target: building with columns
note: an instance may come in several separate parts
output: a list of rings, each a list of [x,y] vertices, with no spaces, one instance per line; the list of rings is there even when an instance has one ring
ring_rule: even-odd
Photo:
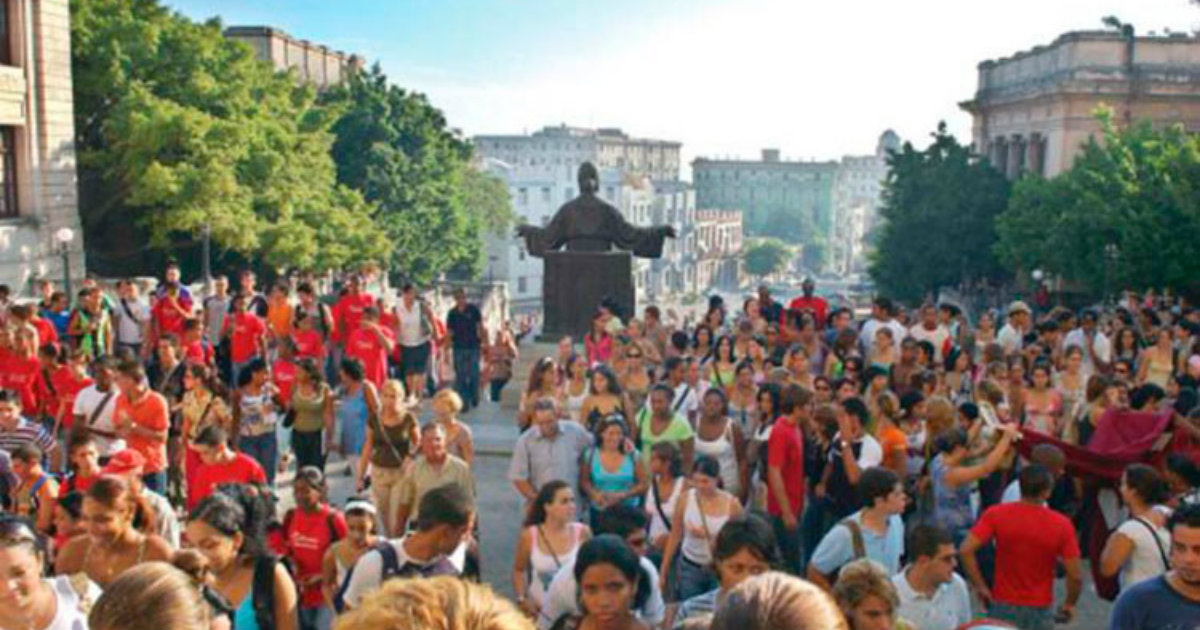
[[[1124,33],[1115,31],[1082,31],[1065,33],[1048,45],[978,64],[978,89],[974,97],[959,106],[973,116],[973,148],[1013,179],[1023,172],[1051,177],[1069,168],[1083,145],[1101,129],[1093,114],[1100,104],[1113,108],[1118,125],[1148,119],[1156,126],[1180,124],[1193,133],[1200,129],[1200,38],[1186,34],[1134,36],[1131,28]]]
[[[69,0],[0,0],[0,283],[9,285],[14,294],[28,293],[35,278],[63,279],[65,261],[72,275],[78,279],[85,263],[78,207],[75,146]]]
[[[350,72],[362,69],[364,61],[361,57],[304,40],[297,39],[282,30],[265,26],[229,26],[222,34],[228,39],[242,41],[250,46],[258,59],[269,62],[278,71],[296,70],[298,79],[313,84],[319,89],[340,83]]]

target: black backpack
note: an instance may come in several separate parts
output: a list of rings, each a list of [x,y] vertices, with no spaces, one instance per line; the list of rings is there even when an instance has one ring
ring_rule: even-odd
[[[407,563],[400,565],[399,556],[393,543],[387,540],[382,540],[375,545],[372,550],[379,553],[381,558],[381,574],[380,585],[391,579],[413,577],[432,577],[444,575],[459,576],[459,570],[445,557],[429,564]],[[335,598],[334,605],[338,614],[345,611],[345,593],[350,583],[357,565],[357,561],[347,572]]]

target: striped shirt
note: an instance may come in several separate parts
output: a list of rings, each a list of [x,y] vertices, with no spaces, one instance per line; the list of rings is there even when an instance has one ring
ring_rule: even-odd
[[[36,445],[44,454],[50,452],[56,446],[56,442],[48,432],[39,424],[30,422],[22,417],[15,428],[11,429],[0,428],[0,449],[10,454],[16,449],[25,445]]]

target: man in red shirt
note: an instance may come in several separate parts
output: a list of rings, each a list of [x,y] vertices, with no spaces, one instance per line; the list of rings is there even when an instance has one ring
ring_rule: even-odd
[[[290,406],[291,402],[292,390],[297,378],[297,366],[295,362],[295,352],[293,343],[289,337],[283,337],[277,347],[278,357],[271,367],[271,371],[274,384],[284,405]]]
[[[213,361],[213,348],[204,337],[204,327],[201,320],[194,318],[190,318],[185,321],[183,328],[183,335],[180,343],[184,359],[188,362],[211,366]]]
[[[237,387],[239,374],[251,360],[265,354],[267,328],[263,320],[247,310],[247,297],[242,293],[233,298],[232,304],[234,315],[226,320],[226,327],[222,335],[230,337],[230,353],[232,364],[232,384]]]
[[[1048,468],[1032,463],[1020,472],[1021,501],[993,506],[984,512],[961,546],[961,554],[965,571],[986,605],[990,617],[1011,622],[1021,628],[1052,630],[1056,622],[1065,624],[1071,621],[1082,587],[1080,556],[1075,529],[1070,520],[1045,505],[1054,486],[1054,477]],[[995,585],[990,589],[984,580],[975,553],[994,538],[996,544]],[[1061,559],[1067,574],[1067,599],[1055,615],[1053,611],[1056,564]]]
[[[12,336],[12,345],[0,358],[0,388],[10,390],[19,394],[22,409],[28,418],[39,421],[50,398],[48,389],[34,343],[36,335],[30,328],[18,328]]]
[[[336,341],[345,343],[349,336],[358,329],[363,318],[363,313],[366,308],[374,306],[375,302],[374,297],[361,289],[362,277],[356,274],[348,278],[347,291],[337,302],[334,309],[335,326],[334,335]]]
[[[305,466],[297,472],[293,488],[296,507],[285,514],[282,529],[283,554],[292,560],[297,584],[300,589],[299,615],[301,628],[329,627],[319,616],[332,614],[326,605],[323,593],[323,562],[326,551],[337,541],[347,536],[347,527],[344,516],[326,503],[327,484],[324,476],[317,467]]]
[[[322,367],[325,363],[325,351],[324,338],[321,332],[315,328],[318,323],[315,317],[309,315],[303,311],[297,309],[296,316],[296,321],[291,339],[295,349],[295,356],[297,360],[305,358],[312,358]]]
[[[807,311],[811,313],[818,329],[822,329],[826,324],[826,318],[828,310],[828,303],[824,298],[814,295],[815,284],[812,278],[805,278],[802,283],[802,295],[793,299],[789,306],[789,311],[795,315]]]
[[[168,281],[152,308],[152,317],[155,339],[159,338],[163,335],[169,333],[182,336],[185,321],[193,316],[194,305],[190,296],[177,281],[173,282]]]
[[[38,315],[29,305],[20,304],[12,306],[9,310],[9,321],[13,328],[19,328],[30,325],[37,333],[37,345],[42,346],[48,343],[57,343],[58,339],[57,331],[52,323]]]
[[[190,478],[187,494],[187,507],[189,511],[205,498],[209,496],[222,484],[248,484],[253,483],[266,484],[266,476],[262,466],[255,460],[246,454],[233,451],[228,444],[228,434],[223,428],[214,424],[202,429],[193,444],[200,458],[200,464]]]
[[[166,492],[166,474],[167,460],[166,445],[169,427],[169,412],[166,400],[162,395],[151,390],[147,384],[144,368],[136,360],[123,363],[118,369],[116,382],[121,393],[114,412],[114,423],[117,434],[126,440],[128,448],[139,453],[145,460],[142,479],[143,483],[149,490],[162,494]]]
[[[391,332],[379,324],[379,310],[372,306],[364,309],[360,327],[347,338],[345,346],[345,357],[358,359],[363,363],[365,378],[380,388],[387,378],[387,357],[394,347],[395,342]]]
[[[800,544],[802,539],[798,521],[803,512],[805,485],[803,473],[803,437],[799,426],[809,418],[814,393],[798,385],[792,384],[783,389],[780,406],[781,415],[775,423],[768,441],[768,487],[767,506],[780,548],[784,567],[794,574],[799,574],[802,561]]]

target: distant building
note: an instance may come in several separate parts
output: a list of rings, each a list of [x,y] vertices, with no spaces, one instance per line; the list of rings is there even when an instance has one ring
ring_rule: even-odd
[[[981,62],[978,67],[978,90],[973,98],[959,105],[973,116],[974,149],[1012,178],[1025,171],[1050,177],[1070,168],[1082,145],[1100,129],[1092,113],[1102,103],[1114,108],[1118,124],[1148,119],[1158,126],[1180,123],[1193,133],[1200,130],[1200,39],[1187,34],[1129,37],[1114,31],[1085,31],[1065,33],[1049,44],[1005,58]]]
[[[600,169],[610,169],[644,175],[655,181],[673,181],[679,179],[681,142],[632,138],[619,129],[611,128],[589,129],[561,125],[546,127],[532,134],[512,135],[481,135],[474,138],[474,145],[479,156],[499,160],[515,167],[549,174],[553,171],[560,171],[571,180],[575,179],[578,165],[589,160]]]
[[[73,276],[78,279],[84,266],[83,246],[78,207],[74,130],[69,1],[65,0],[39,0],[35,2],[0,2],[0,283],[8,284],[16,294],[29,289],[31,280],[40,276],[58,281],[63,277],[62,253],[66,253]]]
[[[340,83],[352,71],[361,69],[364,61],[356,55],[346,53],[304,40],[295,39],[284,31],[266,26],[232,26],[225,29],[224,36],[229,39],[240,41],[250,45],[258,59],[270,62],[277,71],[285,71],[294,67],[300,80],[312,83],[319,88],[325,88]]]
[[[874,154],[861,156],[844,156],[841,160],[834,186],[834,218],[829,240],[828,254],[831,270],[843,274],[860,271],[865,262],[863,239],[877,223],[880,209],[883,204],[883,191],[888,172],[887,159],[890,151],[898,151],[901,147],[901,141],[897,134],[889,129],[880,136]]]
[[[702,287],[701,292],[714,288],[735,292],[740,289],[744,277],[742,258],[743,228],[743,214],[736,210],[697,210],[696,215],[696,282],[698,287]]]
[[[795,239],[813,234],[827,235],[831,232],[833,219],[833,192],[838,166],[837,161],[811,162],[781,160],[779,149],[765,149],[760,160],[717,159],[701,157],[691,162],[698,207],[739,209],[743,214],[743,224],[748,235],[775,235]]]

